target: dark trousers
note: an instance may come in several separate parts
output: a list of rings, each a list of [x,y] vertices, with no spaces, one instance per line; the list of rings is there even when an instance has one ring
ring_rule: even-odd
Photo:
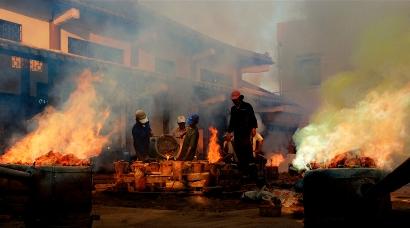
[[[253,156],[251,138],[251,133],[239,134],[235,132],[234,144],[234,148],[239,161],[239,167],[245,176],[246,175],[254,176],[255,175],[254,170],[256,167],[254,164],[254,160]]]

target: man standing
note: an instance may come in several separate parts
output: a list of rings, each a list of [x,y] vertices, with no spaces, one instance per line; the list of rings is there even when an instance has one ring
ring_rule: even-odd
[[[228,133],[234,133],[235,140],[234,141],[234,148],[239,161],[239,167],[244,175],[254,175],[253,171],[255,167],[251,167],[254,163],[252,146],[251,135],[253,129],[257,128],[257,121],[254,112],[253,107],[248,103],[243,101],[244,97],[239,91],[235,90],[231,94],[231,99],[234,104],[231,109],[231,117],[229,123],[228,129]]]
[[[228,133],[227,132],[224,136],[223,148],[222,152],[223,151],[224,162],[228,163],[237,162],[238,162],[238,159],[235,153],[234,147],[233,144],[233,138],[232,134]]]
[[[192,161],[197,155],[197,148],[199,137],[199,132],[197,126],[197,125],[199,121],[199,117],[197,114],[193,114],[188,117],[187,123],[189,126],[186,133],[178,160],[188,161]]]
[[[146,114],[143,110],[137,110],[135,114],[136,120],[136,122],[132,129],[132,133],[133,137],[134,147],[136,155],[132,157],[132,160],[137,160],[144,161],[148,155],[149,151],[150,137],[152,136],[152,132],[150,126],[149,121]]]
[[[252,129],[252,141],[253,155],[255,158],[259,155],[263,155],[262,148],[263,142],[264,140],[260,133],[257,132],[256,129]]]
[[[178,127],[173,130],[172,135],[177,140],[179,145],[179,149],[178,153],[176,157],[178,158],[179,157],[183,142],[185,136],[187,132],[187,129],[185,123],[186,120],[184,116],[183,117],[182,115],[177,117],[177,121]]]

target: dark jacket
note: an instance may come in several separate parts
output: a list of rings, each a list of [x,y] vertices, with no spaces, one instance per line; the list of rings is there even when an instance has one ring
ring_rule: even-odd
[[[188,127],[187,130],[187,132],[184,139],[181,151],[179,160],[189,161],[194,159],[194,156],[196,156],[197,148],[199,137],[199,132],[197,127],[191,128],[193,127]]]
[[[228,131],[229,132],[234,132],[235,136],[236,137],[240,135],[247,135],[251,133],[252,128],[257,128],[257,121],[252,107],[249,103],[245,102],[242,101],[241,106],[240,104],[239,108],[234,105],[231,109],[231,117],[229,122]]]
[[[150,142],[151,130],[149,123],[147,123],[143,125],[139,123],[137,123],[133,126],[132,131],[133,138],[135,153],[136,151],[137,156],[146,155],[149,153],[149,146]]]

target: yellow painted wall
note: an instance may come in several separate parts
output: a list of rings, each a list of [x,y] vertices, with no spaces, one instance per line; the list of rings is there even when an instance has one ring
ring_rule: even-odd
[[[22,43],[32,46],[40,48],[49,49],[49,22],[40,20],[33,18],[20,14],[0,8],[0,19],[20,24],[22,25]]]

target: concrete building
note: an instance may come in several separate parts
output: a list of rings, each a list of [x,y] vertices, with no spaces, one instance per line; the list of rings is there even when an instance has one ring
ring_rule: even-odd
[[[279,23],[277,35],[278,45],[278,65],[280,81],[280,93],[286,99],[299,105],[303,109],[300,111],[304,114],[303,121],[303,125],[307,123],[309,117],[316,111],[320,104],[320,85],[327,79],[333,75],[344,70],[348,70],[350,66],[349,61],[352,50],[352,46],[351,42],[344,41],[337,44],[333,38],[330,39],[324,35],[322,30],[317,23],[306,20],[296,20]]]
[[[167,134],[173,126],[177,115],[193,112],[197,112],[203,117],[200,125],[202,136],[199,149],[203,150],[208,133],[207,128],[211,125],[217,126],[221,131],[225,130],[230,103],[229,94],[233,87],[242,90],[246,97],[257,109],[266,109],[284,105],[282,98],[241,80],[241,74],[255,67],[261,67],[274,64],[269,56],[237,48],[213,39],[156,14],[141,6],[125,1],[113,3],[98,3],[94,1],[62,0],[50,1],[44,0],[26,1],[0,1],[0,60],[1,68],[0,77],[7,84],[0,84],[0,102],[1,118],[8,121],[1,123],[5,133],[17,130],[24,132],[24,125],[20,124],[43,110],[46,105],[55,105],[62,101],[51,93],[56,85],[67,79],[76,75],[86,68],[112,75],[125,97],[122,102],[111,104],[112,112],[120,119],[122,128],[112,143],[115,149],[133,151],[132,140],[130,133],[136,108],[144,108],[149,114],[155,135]],[[186,94],[193,94],[187,100]]]

